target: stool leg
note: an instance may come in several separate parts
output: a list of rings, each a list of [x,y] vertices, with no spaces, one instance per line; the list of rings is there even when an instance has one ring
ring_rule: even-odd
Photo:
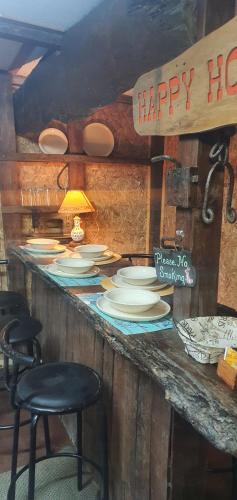
[[[8,500],[15,500],[15,495],[16,485],[14,479],[17,469],[18,448],[19,438],[20,414],[20,410],[18,407],[15,412],[14,424],[13,443],[12,455],[11,474],[11,481],[12,487],[10,492],[8,496]]]
[[[81,456],[82,456],[82,416],[81,412],[78,412],[77,415],[77,454]],[[82,460],[78,458],[77,464],[78,464],[77,474],[78,478],[78,491],[81,491],[82,489]]]
[[[29,467],[29,471],[28,492],[28,500],[34,500],[35,482],[35,469],[36,447],[36,432],[38,420],[39,419],[38,415],[31,414],[30,435],[30,446]]]
[[[49,427],[48,418],[49,417],[45,416],[43,418],[44,427],[45,443],[46,455],[48,456],[52,454],[50,438]]]
[[[237,459],[234,457],[232,457],[232,499],[235,500],[236,500],[237,496]]]
[[[109,489],[108,491],[109,485],[108,464],[108,446],[107,425],[107,420],[106,415],[104,410],[103,409],[102,428],[102,464],[103,484],[103,500],[108,500],[109,498]]]

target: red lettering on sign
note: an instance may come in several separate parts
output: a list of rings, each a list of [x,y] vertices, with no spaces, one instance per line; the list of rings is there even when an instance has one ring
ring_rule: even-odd
[[[139,92],[138,94],[139,112],[139,124],[141,124],[146,121],[146,91],[144,90],[143,92]]]
[[[148,117],[148,121],[155,120],[156,118],[156,112],[154,100],[154,88],[153,85],[150,89],[150,97],[149,108]]]
[[[161,119],[162,116],[161,105],[166,103],[167,99],[167,84],[164,82],[158,84],[158,119]]]
[[[213,77],[212,75],[214,64],[212,59],[208,61],[209,82],[208,103],[212,102],[213,96],[212,89],[212,85],[216,83],[218,83],[217,94],[217,100],[221,100],[222,98],[223,93],[222,88],[222,72],[223,56],[218,54],[217,59],[218,72],[217,76]]]
[[[190,95],[190,89],[194,76],[195,72],[194,68],[191,68],[190,70],[189,83],[187,80],[187,76],[186,72],[183,72],[182,75],[182,80],[185,86],[186,92],[186,110],[189,110],[191,106]]]
[[[229,81],[229,65],[233,60],[237,60],[237,47],[233,48],[228,55],[226,62],[225,75],[225,80],[226,90],[228,95],[233,95],[237,93],[237,82],[233,83],[235,84],[230,84]]]
[[[170,101],[169,109],[169,113],[170,115],[174,113],[173,101],[178,98],[180,90],[180,86],[178,77],[176,76],[175,76],[170,79],[169,80],[170,97],[169,101]]]

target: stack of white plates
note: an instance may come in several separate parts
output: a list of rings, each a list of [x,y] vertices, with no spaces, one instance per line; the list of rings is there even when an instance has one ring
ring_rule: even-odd
[[[69,256],[69,257],[55,259],[53,263],[47,266],[47,271],[51,274],[62,277],[75,278],[86,278],[95,276],[99,274],[100,270],[96,265],[95,267],[95,262],[91,260],[79,258],[73,258]]]
[[[209,317],[197,317],[183,320],[177,323],[176,324],[179,335],[185,346],[185,351],[197,361],[204,364],[208,363],[212,364],[217,363],[220,355],[223,354],[225,348],[235,346],[237,345],[237,318],[215,316]]]
[[[85,245],[81,245],[77,246],[74,250],[80,257],[85,258],[93,259],[96,263],[104,262],[110,259],[114,256],[114,254],[110,249],[109,251],[108,246],[100,244],[89,244]]]
[[[161,300],[159,294],[148,290],[135,289],[132,295],[130,289],[125,290],[125,289],[118,288],[116,289],[108,290],[102,296],[97,299],[97,307],[104,313],[114,318],[135,322],[140,322],[157,320],[167,315],[170,310],[170,306],[165,302]]]
[[[59,244],[59,241],[54,239],[40,238],[33,238],[28,240],[27,240],[26,244],[22,248],[33,255],[47,255],[45,256],[57,254],[65,252],[65,246]]]
[[[157,279],[156,270],[154,267],[144,266],[129,266],[131,267],[122,268],[118,270],[116,275],[112,276],[111,281],[115,286],[120,288],[141,289],[145,290],[154,291],[154,292],[166,287],[168,285],[165,283],[160,283]]]

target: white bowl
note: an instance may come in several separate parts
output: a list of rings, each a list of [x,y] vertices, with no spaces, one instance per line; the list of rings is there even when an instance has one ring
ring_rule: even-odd
[[[86,245],[82,245],[75,247],[75,252],[79,252],[83,257],[91,258],[98,257],[102,256],[107,249],[108,251],[108,247],[106,245],[96,244],[90,244]]]
[[[132,267],[121,268],[121,269],[117,271],[117,275],[121,277],[122,279],[128,283],[135,285],[148,285],[156,281],[157,279],[156,269],[154,267],[144,266],[130,266]]]
[[[68,141],[67,137],[61,130],[53,128],[49,128],[42,131],[39,137],[38,142],[41,151],[47,154],[63,154],[67,151],[68,145]]]
[[[28,239],[26,243],[32,246],[32,248],[46,250],[50,250],[55,248],[55,246],[59,244],[59,241],[54,239],[39,238],[36,238],[32,239]]]
[[[82,259],[83,258],[78,259],[69,257],[69,258],[56,259],[53,261],[57,264],[58,269],[64,272],[75,274],[82,274],[90,270],[94,265],[94,261],[90,260]]]
[[[105,298],[112,307],[121,311],[131,313],[138,313],[146,311],[150,309],[159,302],[160,298],[159,294],[153,292],[141,290],[134,290],[131,294],[131,290],[117,289],[109,290],[104,293]]]

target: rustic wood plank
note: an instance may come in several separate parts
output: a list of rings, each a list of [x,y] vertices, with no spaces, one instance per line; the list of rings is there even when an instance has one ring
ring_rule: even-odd
[[[33,46],[36,45],[43,47],[52,48],[56,49],[61,47],[62,40],[63,34],[59,31],[47,28],[41,27],[18,21],[1,17],[0,22],[0,37],[8,39],[22,42],[26,42],[31,41]]]
[[[233,62],[236,58],[236,37],[237,19],[234,18],[198,42],[185,52],[169,63],[150,72],[140,77],[134,87],[133,98],[134,125],[137,132],[142,135],[176,135],[201,132],[236,123],[235,107],[237,100],[237,87],[235,83],[235,76]],[[217,20],[211,9],[211,21],[216,20],[208,27],[214,29],[218,20],[221,25],[226,21],[228,9],[222,9]],[[231,0],[232,16],[233,14],[233,1]],[[225,14],[220,16],[224,10]],[[208,17],[206,23],[210,22]]]
[[[135,470],[135,482],[133,496],[134,500],[150,500],[150,483],[151,459],[150,450],[153,445],[151,434],[152,405],[153,389],[153,385],[149,378],[140,373],[139,375],[137,398],[136,427],[135,458],[133,466]],[[156,449],[156,462],[160,452]]]
[[[170,464],[171,416],[172,412],[171,406],[165,401],[163,393],[161,389],[153,384],[152,389],[151,425],[151,438],[150,461],[150,500],[163,500],[170,499],[170,482],[171,478],[169,476],[170,472],[169,468]]]
[[[67,154],[63,155],[57,154],[31,153],[25,153],[3,152],[2,154],[0,150],[0,162],[30,162],[32,163],[37,162],[48,163],[48,167],[54,162],[60,162],[65,163],[77,161],[83,164],[89,165],[94,163],[111,164],[126,164],[131,162],[131,158],[117,157],[112,156],[107,158],[103,157],[93,157],[85,155],[77,154]],[[139,160],[133,159],[132,163],[136,165],[147,165],[147,160]]]

